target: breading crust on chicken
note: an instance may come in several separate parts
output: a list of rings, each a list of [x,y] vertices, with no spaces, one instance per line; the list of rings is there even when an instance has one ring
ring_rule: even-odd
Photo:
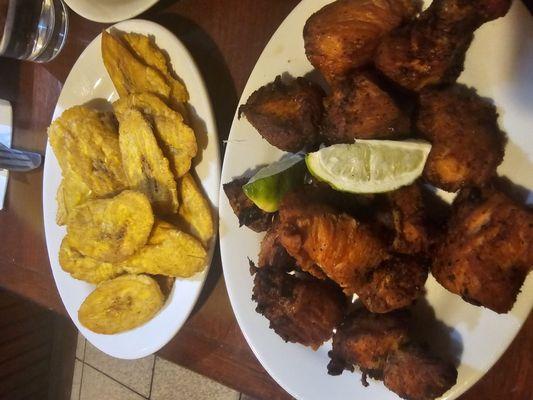
[[[386,245],[367,225],[359,222],[349,215],[341,213],[321,202],[309,197],[304,190],[297,190],[286,195],[282,201],[279,212],[281,225],[280,230],[280,241],[291,256],[295,258],[301,268],[319,278],[328,277],[340,285],[347,294],[354,294],[362,283],[367,270],[377,266],[388,257]]]
[[[290,152],[297,152],[308,146],[312,146],[316,143],[319,132],[319,126],[323,111],[322,99],[324,94],[319,86],[304,78],[297,78],[286,84],[279,75],[274,81],[258,89],[250,96],[245,105],[241,106],[239,110],[256,129],[262,137],[272,145],[282,150]]]
[[[466,186],[478,186],[483,185],[495,175],[497,166],[502,162],[504,154],[504,137],[498,126],[496,110],[494,106],[483,99],[473,90],[460,85],[455,85],[444,89],[430,89],[421,93],[419,113],[417,121],[417,126],[419,130],[433,145],[424,170],[424,176],[430,183],[447,191],[455,191]]]
[[[411,335],[409,326],[410,316],[408,312],[398,311],[386,314],[373,314],[362,308],[349,315],[339,327],[333,338],[333,345],[329,355],[331,360],[328,366],[328,373],[332,375],[341,375],[344,370],[353,371],[355,366],[359,366],[363,373],[384,381],[385,385],[404,399],[413,400],[430,400],[440,396],[455,384],[457,377],[457,371],[453,364],[442,360],[434,355],[423,346],[415,342]]]
[[[274,268],[279,269],[294,268],[296,265],[296,261],[290,256],[285,248],[281,244],[279,236],[279,229],[280,225],[277,217],[270,228],[269,228],[261,242],[260,249],[258,256],[258,268]]]
[[[341,375],[345,369],[354,372],[354,366],[359,366],[362,371],[376,377],[380,377],[385,366],[388,355],[407,342],[409,338],[408,320],[410,316],[404,311],[398,311],[385,314],[373,314],[361,308],[346,318],[333,337],[333,347],[329,354],[331,360],[327,366],[329,375]]]
[[[428,250],[430,241],[428,229],[429,219],[424,201],[421,183],[416,182],[408,186],[403,187],[387,194],[391,211],[395,234],[394,242],[392,246],[395,252],[403,254],[419,254],[424,255]]]
[[[223,188],[231,206],[239,221],[239,227],[244,225],[257,232],[262,232],[267,230],[272,225],[273,213],[268,213],[258,208],[245,194],[242,188],[242,186],[248,182],[248,178],[237,178],[230,182],[224,184]]]
[[[346,299],[339,288],[329,282],[321,281],[311,278],[302,279],[275,268],[258,268],[251,267],[254,277],[254,285],[252,298],[257,304],[256,311],[266,317],[270,322],[270,327],[285,341],[298,343],[311,347],[315,350],[332,337],[334,328],[342,321],[346,304]]]
[[[345,79],[334,84],[330,95],[324,100],[325,110],[325,116],[323,126],[323,135],[328,143],[352,143],[357,139],[388,139],[411,133],[411,125],[410,116],[406,111],[389,92],[383,86],[381,82],[373,71],[370,70],[352,74]]]
[[[399,30],[393,32],[384,39],[379,46],[374,60],[376,67],[392,81],[405,88],[414,91],[419,91],[427,86],[454,82],[462,71],[465,55],[472,40],[474,31],[486,22],[504,16],[510,7],[511,0],[434,0],[428,9],[423,12],[417,19]]]
[[[439,247],[433,261],[432,273],[440,284],[452,292],[460,295],[467,301],[477,305],[481,305],[500,313],[508,312],[512,307],[526,276],[533,266],[533,212],[516,202],[494,187],[487,187],[483,189],[464,189],[460,192],[453,205],[453,211],[444,240]]]
[[[441,396],[455,384],[457,379],[457,371],[453,365],[443,361],[419,345],[414,344],[410,344],[389,355],[383,373],[383,378],[385,386],[392,391],[398,394],[402,398],[410,400],[431,400]]]
[[[425,262],[418,258],[404,255],[395,255],[389,259],[384,261],[375,269],[370,270],[367,274],[367,279],[357,291],[360,300],[369,311],[376,313],[387,313],[393,310],[399,309],[410,306],[417,299],[423,295],[425,282],[428,276],[428,266]]]
[[[314,14],[307,20],[303,32],[306,56],[312,64],[330,83],[343,78],[351,71],[370,62],[379,43],[383,36],[404,22],[413,18],[418,11],[419,2],[411,0],[337,0],[325,6]]]

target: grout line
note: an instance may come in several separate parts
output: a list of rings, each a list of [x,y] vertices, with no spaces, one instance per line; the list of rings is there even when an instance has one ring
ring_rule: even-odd
[[[94,369],[120,385],[129,390],[140,396],[144,399],[148,399],[147,398],[146,396],[139,393],[135,390],[129,387],[111,376],[104,372],[100,370],[94,366],[86,362],[83,363]]]
[[[155,370],[156,355],[154,355],[151,378],[149,389],[149,394],[148,398],[150,399],[152,394],[153,383]]]
[[[82,368],[80,380],[80,385],[78,391],[78,400],[81,400],[81,394],[83,382],[83,380],[84,368],[85,364],[82,360]]]

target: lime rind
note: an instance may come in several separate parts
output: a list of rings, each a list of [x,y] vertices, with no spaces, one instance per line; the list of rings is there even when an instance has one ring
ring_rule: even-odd
[[[270,212],[274,212],[278,210],[280,201],[287,192],[304,183],[304,178],[307,171],[304,161],[304,156],[301,154],[295,154],[285,158],[262,169],[243,186],[243,190],[246,196],[263,211]]]
[[[296,153],[284,157],[278,161],[270,164],[267,166],[261,169],[250,179],[248,183],[252,183],[258,180],[270,177],[271,176],[277,175],[286,171],[303,160],[305,156],[301,153]]]
[[[422,141],[396,141],[374,140],[360,140],[353,144],[340,144],[327,147],[306,156],[306,163],[309,171],[317,179],[327,183],[333,188],[339,191],[355,193],[381,193],[391,191],[414,182],[422,173],[432,145]]]

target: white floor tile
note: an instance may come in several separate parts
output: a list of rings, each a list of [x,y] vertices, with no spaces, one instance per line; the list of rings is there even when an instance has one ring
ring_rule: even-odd
[[[84,357],[85,347],[86,340],[84,336],[79,332],[78,333],[77,343],[76,352],[76,358],[83,361]]]
[[[87,341],[85,351],[85,363],[86,363],[103,372],[124,385],[144,396],[148,397],[150,392],[150,384],[152,377],[153,366],[154,360],[154,356],[150,356],[136,360],[123,360],[114,358],[109,356],[97,349]]]
[[[80,395],[80,389],[82,377],[82,370],[83,364],[79,360],[75,360],[72,385],[71,389],[71,393],[70,400],[78,400]]]
[[[150,400],[239,400],[239,392],[236,391],[191,371],[160,358],[156,357],[152,389]]]
[[[116,382],[88,365],[84,365],[82,382],[80,400],[143,400],[144,398],[122,385]]]

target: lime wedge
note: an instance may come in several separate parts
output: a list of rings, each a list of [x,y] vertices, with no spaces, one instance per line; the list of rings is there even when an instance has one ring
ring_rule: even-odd
[[[313,176],[322,181],[326,182],[336,190],[355,193],[378,193],[391,191],[411,183],[422,174],[426,160],[431,149],[431,144],[421,141],[359,140],[355,143],[334,145],[323,148],[316,152],[308,154],[306,158],[307,167]]]
[[[307,170],[303,161],[305,157],[301,154],[293,154],[265,167],[260,170],[243,186],[243,190],[247,197],[251,200],[261,209],[267,212],[274,212],[278,210],[280,202],[285,193],[298,186],[304,183],[305,174]]]

